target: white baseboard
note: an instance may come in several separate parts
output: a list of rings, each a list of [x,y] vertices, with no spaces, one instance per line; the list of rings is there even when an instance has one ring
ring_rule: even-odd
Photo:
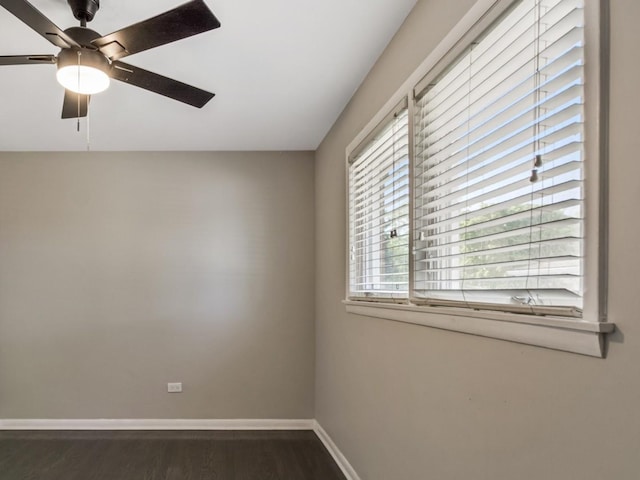
[[[314,420],[314,431],[327,449],[345,476],[347,480],[360,480],[360,478],[355,470],[351,465],[346,458],[338,448],[331,438],[318,422]]]
[[[317,423],[312,419],[0,419],[0,430],[313,430]]]

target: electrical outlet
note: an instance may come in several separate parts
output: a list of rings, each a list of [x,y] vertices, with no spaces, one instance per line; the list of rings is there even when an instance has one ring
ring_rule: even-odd
[[[167,385],[167,389],[168,393],[181,393],[182,391],[182,383],[168,383]]]

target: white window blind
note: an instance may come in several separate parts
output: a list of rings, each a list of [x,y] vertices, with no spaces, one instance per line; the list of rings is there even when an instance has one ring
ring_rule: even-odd
[[[406,100],[350,156],[349,173],[349,209],[350,243],[349,247],[350,297],[355,299],[362,298],[372,299],[407,298],[409,278],[409,136],[409,125],[407,105]]]
[[[441,74],[429,83],[416,99],[414,191],[414,294],[417,303],[466,306],[528,313],[580,316],[582,307],[583,285],[584,150],[583,145],[584,21],[583,0],[522,0],[514,5]]]

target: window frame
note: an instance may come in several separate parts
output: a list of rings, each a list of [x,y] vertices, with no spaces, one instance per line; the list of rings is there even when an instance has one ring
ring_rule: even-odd
[[[461,53],[517,0],[478,0],[473,6],[346,148],[346,198],[349,199],[349,158],[401,102],[408,101],[410,189],[409,202],[409,299],[401,303],[350,299],[349,262],[349,201],[346,202],[347,218],[345,304],[347,312],[366,316],[410,323],[539,346],[597,357],[605,357],[605,334],[613,331],[616,325],[606,320],[607,282],[608,142],[608,76],[609,0],[584,1],[585,22],[585,134],[585,216],[584,307],[582,319],[474,309],[455,306],[426,306],[413,303],[414,271],[413,247],[414,243],[414,123],[417,94],[423,91],[429,80],[436,77],[456,59]]]

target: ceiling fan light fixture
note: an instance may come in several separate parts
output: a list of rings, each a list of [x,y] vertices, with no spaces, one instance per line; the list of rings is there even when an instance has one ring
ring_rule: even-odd
[[[72,49],[66,49],[59,53],[58,60],[57,80],[63,87],[73,92],[86,95],[90,95],[102,92],[108,88],[110,83],[110,78],[108,74],[109,64],[108,60],[99,52],[87,50],[83,51]]]
[[[100,7],[100,0],[67,0],[76,19],[80,20],[80,26],[73,26],[62,30],[27,0],[0,0],[0,10],[5,9],[28,27],[61,50],[57,55],[0,55],[0,67],[4,65],[57,64],[57,80],[65,89],[62,112],[62,119],[87,117],[89,96],[109,88],[111,79],[158,94],[200,109],[213,98],[215,94],[123,62],[121,58],[158,47],[219,28],[221,24],[203,0],[191,0],[163,13],[120,29],[104,36],[86,26],[91,21]]]

